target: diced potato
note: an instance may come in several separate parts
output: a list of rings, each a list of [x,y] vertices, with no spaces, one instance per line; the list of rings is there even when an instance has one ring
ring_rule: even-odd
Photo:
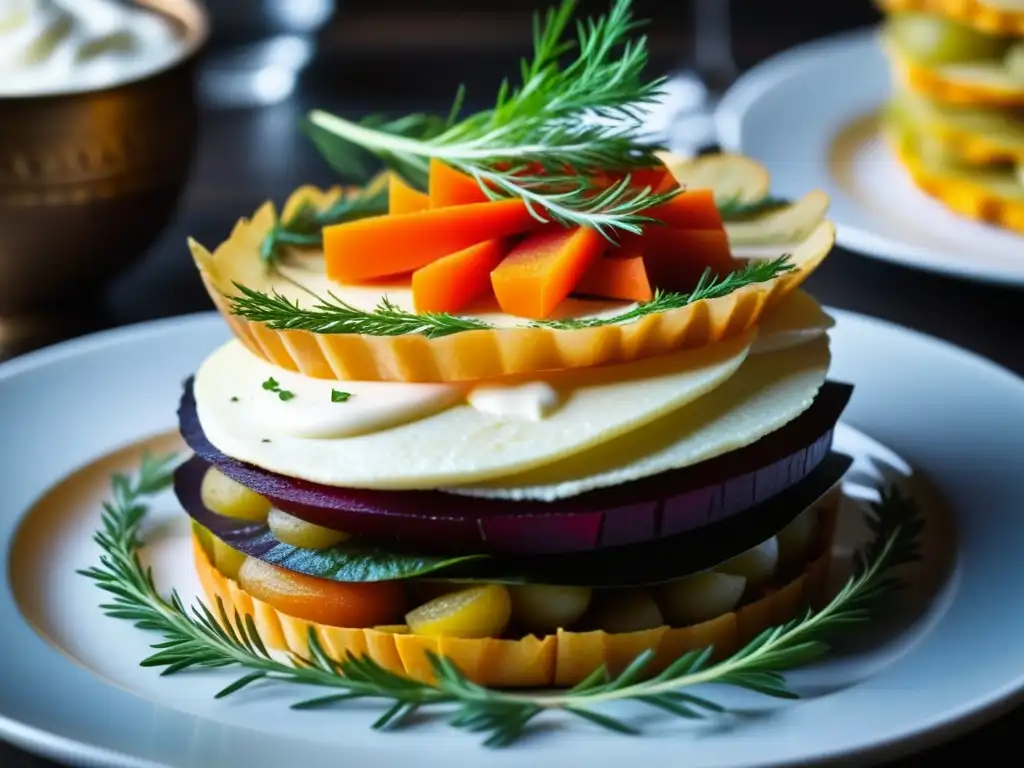
[[[354,583],[337,582],[301,574],[252,558],[247,558],[240,569],[238,579],[240,586],[254,598],[264,601],[285,614],[317,623],[348,628],[363,628],[391,624],[402,615],[405,608],[404,593],[397,581]]]
[[[317,550],[329,548],[349,538],[349,534],[307,522],[276,508],[272,508],[268,515],[267,522],[271,532],[279,542],[300,548]]]
[[[581,618],[591,604],[592,590],[588,587],[529,584],[509,588],[513,618],[517,624],[528,631],[540,634],[546,634],[569,627]]]
[[[240,569],[248,556],[231,547],[216,536],[211,535],[213,556],[213,562],[216,569],[225,576],[233,580],[237,580]]]
[[[703,571],[660,586],[656,591],[657,602],[663,615],[672,626],[682,627],[710,620],[734,610],[742,598],[747,582],[742,576],[712,571]]]
[[[656,628],[666,624],[657,604],[649,592],[641,589],[630,589],[613,592],[601,598],[600,604],[590,618],[589,622],[596,628],[611,633],[626,633]]]
[[[195,520],[191,520],[192,530],[204,552],[211,561],[213,560],[213,551],[212,534],[210,531]]]
[[[440,596],[418,607],[406,614],[406,623],[412,632],[418,634],[464,638],[499,637],[511,619],[511,602],[508,591],[504,586],[492,584],[463,589]]]
[[[799,515],[776,535],[778,545],[779,567],[785,570],[790,571],[800,568],[807,560],[817,532],[817,525],[818,513],[816,508],[810,508]]]
[[[201,501],[210,511],[223,516],[255,522],[265,522],[272,505],[266,498],[226,476],[215,467],[211,466],[205,473],[201,486]]]
[[[766,585],[774,576],[778,567],[779,551],[777,539],[773,536],[761,544],[725,562],[713,569],[719,572],[744,577],[750,585],[756,588]]]

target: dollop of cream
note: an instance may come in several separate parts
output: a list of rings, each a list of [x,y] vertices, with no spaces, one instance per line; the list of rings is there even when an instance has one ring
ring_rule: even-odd
[[[539,421],[554,412],[561,403],[561,396],[555,388],[543,381],[533,381],[525,383],[510,385],[493,384],[478,386],[470,391],[467,398],[468,404],[478,411],[504,418],[515,418],[533,421]]]
[[[184,43],[172,22],[159,14],[131,4],[114,0],[3,0],[0,4],[0,95],[27,95],[103,87],[138,77],[167,65],[179,55]]]

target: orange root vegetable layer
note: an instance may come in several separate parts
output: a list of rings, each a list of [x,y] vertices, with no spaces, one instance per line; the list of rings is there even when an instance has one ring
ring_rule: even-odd
[[[312,629],[328,656],[341,661],[348,653],[369,657],[387,670],[426,682],[434,678],[425,652],[429,651],[447,657],[474,683],[494,687],[563,687],[577,684],[603,663],[616,675],[641,652],[652,649],[656,654],[644,675],[655,675],[687,651],[713,646],[715,660],[727,656],[765,629],[792,619],[808,605],[819,607],[828,600],[827,585],[836,512],[834,507],[822,509],[818,555],[795,579],[760,600],[712,620],[684,628],[660,628],[614,635],[603,631],[574,632],[562,630],[543,637],[529,635],[520,639],[465,639],[409,634],[405,627],[386,626],[372,629],[329,626],[291,616],[256,598],[215,569],[196,538],[192,543],[198,574],[208,603],[213,606],[220,597],[229,615],[233,612],[252,616],[262,641],[270,648],[308,656],[308,636]]]
[[[1024,83],[1010,85],[999,82],[960,80],[949,77],[945,72],[920,65],[895,50],[889,49],[887,54],[895,77],[910,91],[946,103],[965,106],[1019,108],[1024,107]]]
[[[741,266],[732,258],[727,234],[724,229],[693,230],[656,226],[646,227],[643,239],[644,257],[648,278],[654,287],[670,291],[688,292],[693,290],[706,268],[710,267],[712,274],[724,276]]]
[[[388,178],[389,210],[389,215],[397,215],[425,210],[429,207],[429,199],[427,195],[413,188],[407,184],[397,174],[391,173]]]
[[[987,4],[984,0],[875,0],[875,4],[885,12],[921,12],[938,14],[960,22],[981,31],[999,35],[1013,35],[1024,36],[1024,9],[1002,8]]]
[[[680,349],[691,349],[740,335],[754,326],[821,265],[834,244],[835,230],[831,222],[822,222],[789,251],[794,269],[764,283],[752,284],[719,298],[698,301],[685,306],[625,323],[570,330],[542,327],[506,327],[459,333],[432,339],[422,335],[378,336],[351,334],[323,334],[294,330],[276,330],[233,313],[230,298],[239,294],[235,282],[252,287],[267,287],[265,271],[259,260],[259,247],[278,220],[274,205],[268,203],[236,224],[230,236],[212,252],[193,240],[188,243],[207,292],[235,336],[254,354],[280,368],[322,379],[425,382],[478,380],[560,369],[574,369],[628,362]],[[285,215],[307,199],[322,207],[334,202],[341,191],[301,187],[293,193],[284,207]]]
[[[642,248],[638,242],[630,246],[624,246],[596,260],[577,284],[574,293],[588,296],[639,302],[648,301],[653,297],[653,292],[644,261]]]
[[[682,192],[666,203],[650,208],[642,213],[646,216],[661,221],[671,227],[694,230],[714,230],[723,229],[724,224],[715,201],[713,192],[709,189],[696,189]]]
[[[401,586],[396,582],[348,583],[331,582],[287,570],[249,557],[241,567],[238,581],[252,597],[273,604],[290,615],[312,621],[335,626],[370,627],[384,624],[404,611],[405,599]]]
[[[569,229],[557,226],[529,236],[517,245],[491,274],[491,281],[495,296],[501,309],[506,313],[525,318],[540,319],[549,317],[554,310],[573,290],[583,275],[607,248],[608,241],[595,230],[580,227]]]
[[[431,208],[441,208],[488,202],[488,197],[473,178],[435,159],[431,159],[429,167],[429,204]]]
[[[412,276],[412,288],[416,312],[458,312],[491,290],[491,274],[508,252],[508,247],[504,240],[490,240],[443,257],[417,270]]]
[[[521,200],[504,200],[440,209],[434,209],[398,215],[363,219],[325,227],[323,233],[326,272],[328,279],[343,283],[353,283],[413,271],[440,258],[481,242],[524,232],[541,226]]]

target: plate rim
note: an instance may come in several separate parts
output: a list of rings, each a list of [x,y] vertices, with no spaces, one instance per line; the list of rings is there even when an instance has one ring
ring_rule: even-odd
[[[818,764],[836,764],[854,759],[864,762],[880,759],[893,759],[947,742],[999,717],[1024,701],[1024,677],[1018,677],[989,692],[982,700],[968,700],[961,707],[907,735],[890,737],[845,753],[820,753],[812,759]],[[69,339],[0,364],[0,382],[59,362],[70,357],[87,356],[107,347],[176,331],[183,327],[216,323],[221,319],[216,311],[202,311],[117,327]],[[166,765],[87,741],[52,732],[0,713],[0,737],[27,751],[56,759],[70,759],[95,765],[140,768],[166,768]],[[943,339],[885,319],[828,306],[823,306],[838,321],[870,326],[882,333],[906,337],[914,344],[929,347],[945,355],[954,355],[967,364],[1024,390],[1024,376],[980,354]],[[806,764],[783,760],[763,763],[764,766]]]
[[[780,83],[803,75],[825,56],[871,50],[878,51],[876,24],[818,38],[799,44],[768,57],[742,74],[725,93],[715,111],[713,118],[719,145],[725,152],[743,153],[742,133],[747,111]],[[908,269],[968,280],[981,284],[1020,288],[1024,286],[1024,261],[1020,269],[994,268],[979,269],[971,259],[951,252],[937,258],[934,251],[888,238],[857,226],[839,222],[834,219],[836,226],[836,240],[838,245],[854,253]],[[882,106],[885,97],[879,96],[878,107]]]

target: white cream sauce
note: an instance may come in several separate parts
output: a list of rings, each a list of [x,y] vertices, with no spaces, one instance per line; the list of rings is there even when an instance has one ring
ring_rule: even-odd
[[[41,94],[104,87],[138,77],[167,65],[179,55],[184,45],[172,22],[156,13],[130,3],[113,0],[0,0],[0,96]]]
[[[474,387],[469,393],[467,399],[468,404],[478,411],[491,414],[500,418],[517,418],[533,421],[539,421],[552,413],[560,405],[561,397],[557,390],[545,381],[533,381],[527,383],[512,385],[493,384]]]

